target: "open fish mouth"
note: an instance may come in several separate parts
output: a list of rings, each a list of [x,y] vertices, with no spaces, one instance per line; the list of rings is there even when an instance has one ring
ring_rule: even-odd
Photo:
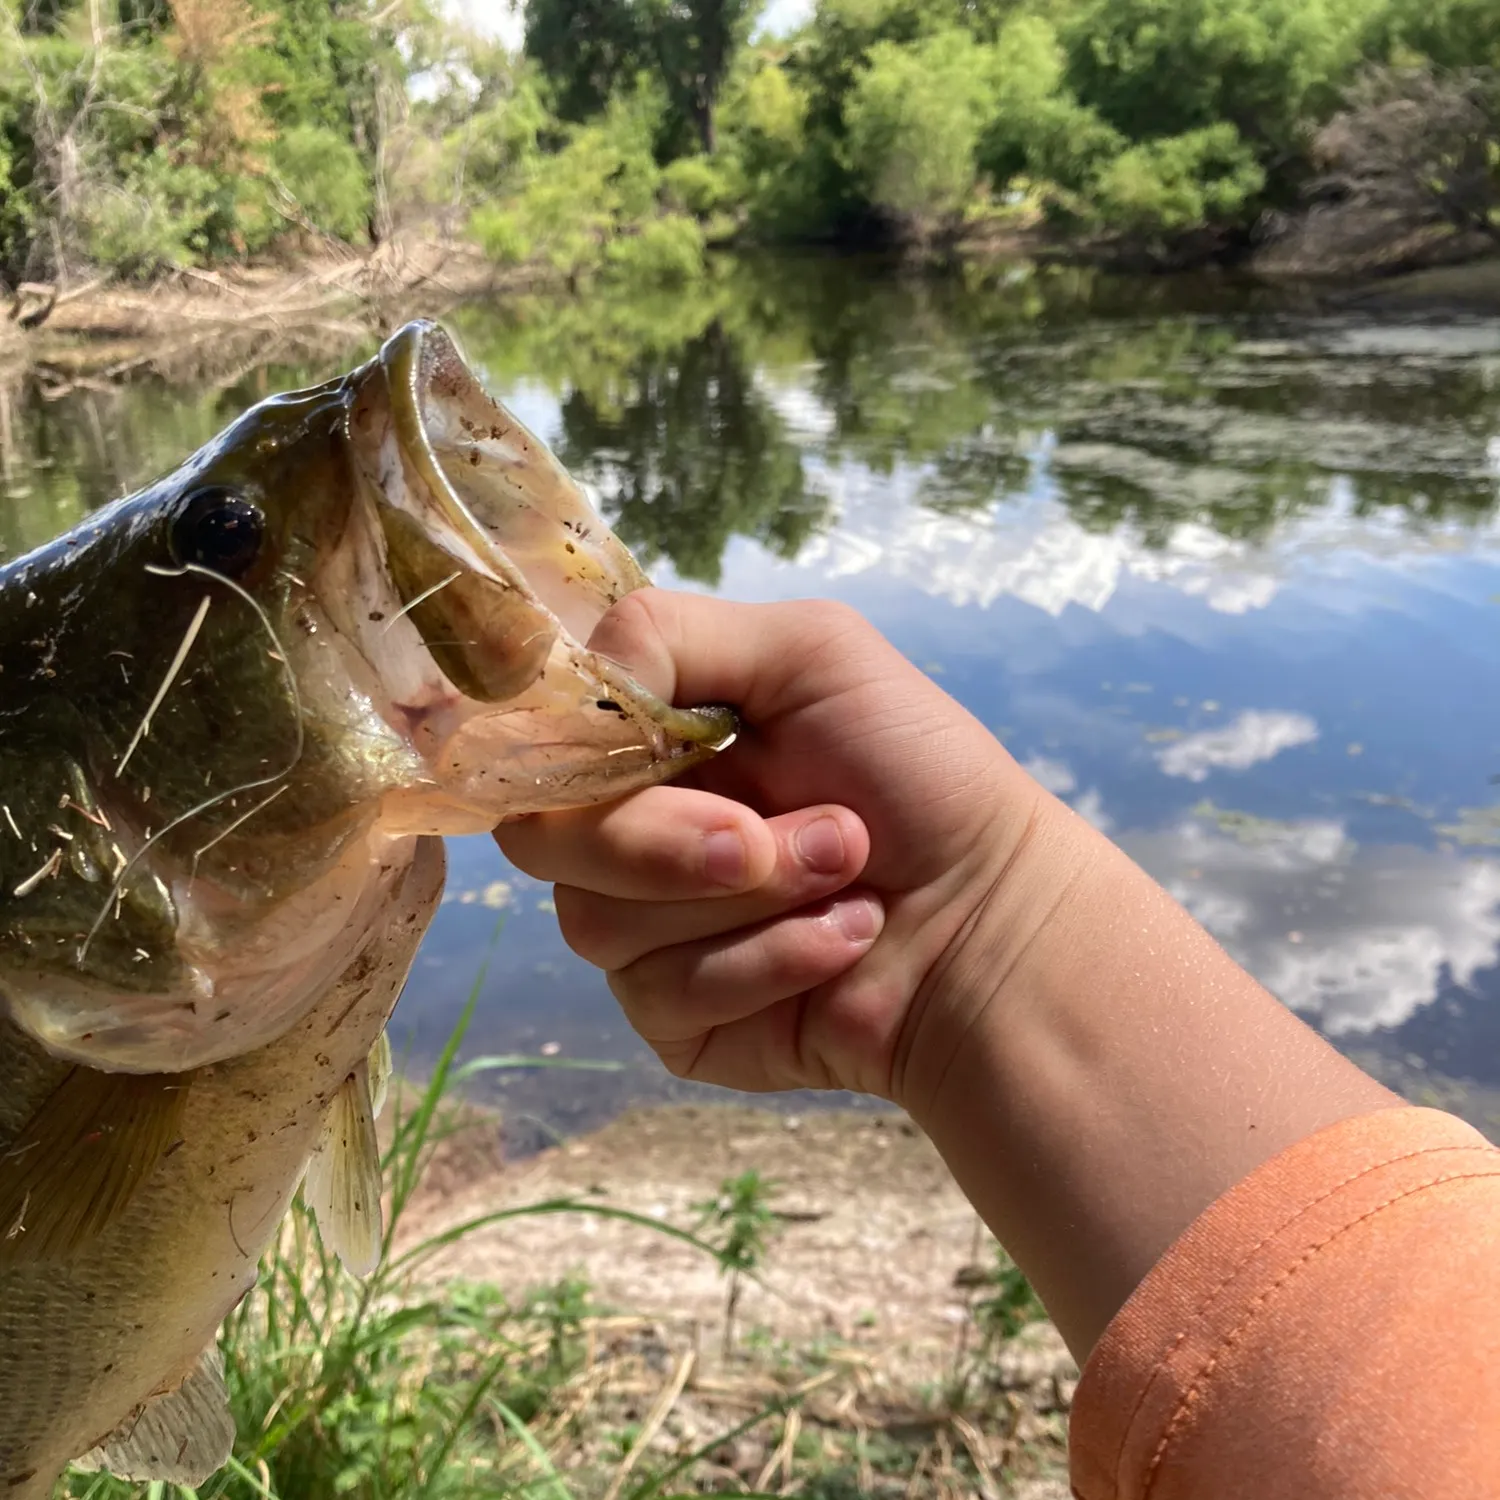
[[[729,709],[672,707],[585,644],[608,607],[649,581],[546,446],[483,390],[444,331],[421,321],[396,332],[374,359],[344,378],[259,404],[171,475],[57,546],[38,579],[60,597],[151,581],[125,653],[106,653],[120,684],[75,644],[62,654],[86,687],[45,689],[83,717],[72,829],[62,828],[57,794],[5,801],[35,823],[37,864],[0,905],[0,1006],[53,1056],[108,1070],[175,1074],[267,1046],[306,1013],[379,928],[420,836],[485,833],[504,817],[607,801],[676,775],[727,746],[736,731]],[[182,562],[174,548],[202,542],[201,521],[221,566]],[[179,644],[156,638],[167,606],[187,625]],[[42,783],[56,771],[44,755],[35,770]]]
[[[347,426],[358,488],[345,540],[318,592],[340,635],[353,642],[381,685],[379,708],[387,722],[419,755],[423,771],[413,784],[386,793],[379,822],[390,833],[458,833],[488,830],[500,817],[602,800],[679,772],[727,745],[735,735],[735,719],[728,709],[678,709],[654,696],[617,664],[586,649],[585,642],[608,607],[649,581],[548,447],[482,388],[442,328],[417,321],[401,329],[356,377]]]

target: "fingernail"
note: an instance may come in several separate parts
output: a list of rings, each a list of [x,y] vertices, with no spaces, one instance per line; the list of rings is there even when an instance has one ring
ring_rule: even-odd
[[[882,914],[876,903],[866,898],[861,898],[838,902],[833,915],[844,937],[852,943],[863,945],[873,942],[882,927]]]
[[[731,888],[738,888],[744,884],[748,864],[744,842],[737,831],[722,828],[707,835],[704,842],[704,867],[707,878],[712,882]]]
[[[804,826],[794,835],[794,848],[799,859],[808,870],[817,874],[835,874],[843,868],[845,857],[844,841],[837,820],[825,814]]]

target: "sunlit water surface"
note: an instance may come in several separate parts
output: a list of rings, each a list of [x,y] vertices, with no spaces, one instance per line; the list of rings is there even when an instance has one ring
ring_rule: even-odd
[[[1384,320],[1322,308],[1300,294],[1015,268],[983,279],[911,282],[843,262],[735,266],[694,294],[468,306],[449,320],[491,387],[553,444],[660,581],[757,601],[825,594],[854,604],[979,717],[1046,783],[1138,858],[1282,999],[1413,1096],[1451,1103],[1500,1136],[1500,319],[1427,316]],[[520,1143],[596,1121],[633,1100],[681,1094],[624,1026],[600,978],[560,943],[546,890],[511,870],[486,839],[454,844],[449,889],[398,1010],[394,1035],[420,1065],[441,1045],[487,959],[468,1052],[617,1061],[618,1072],[508,1071],[494,1075]],[[329,375],[364,351],[346,348],[322,365],[252,371],[225,389],[136,385],[122,394],[11,395],[0,540],[10,555],[174,462],[264,392]]]

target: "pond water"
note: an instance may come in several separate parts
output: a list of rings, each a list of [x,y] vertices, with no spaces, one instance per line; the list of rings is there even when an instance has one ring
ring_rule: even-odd
[[[829,594],[853,604],[998,733],[1017,756],[1156,875],[1287,1003],[1412,1096],[1449,1103],[1500,1136],[1500,321],[1435,315],[1377,318],[1292,291],[1015,266],[941,280],[912,280],[842,260],[733,264],[695,292],[465,306],[448,319],[493,390],[555,446],[660,581],[755,600]],[[419,1064],[440,1046],[486,962],[467,1051],[616,1062],[617,1071],[495,1074],[521,1140],[592,1123],[632,1100],[682,1094],[633,1040],[596,975],[558,939],[546,890],[511,871],[486,839],[455,844],[449,890],[397,1012],[395,1033]],[[318,364],[249,371],[227,386],[12,395],[0,450],[0,544],[9,556],[176,461],[261,393],[334,373],[364,351],[345,347]]]

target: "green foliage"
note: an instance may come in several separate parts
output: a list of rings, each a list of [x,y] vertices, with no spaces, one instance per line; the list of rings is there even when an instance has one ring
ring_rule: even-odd
[[[481,206],[470,219],[470,231],[489,256],[503,263],[541,262],[571,276],[599,266],[606,257],[608,243],[623,229],[639,223],[654,210],[660,174],[651,151],[651,140],[662,109],[659,96],[643,88],[629,97],[616,97],[605,116],[590,124],[572,128],[562,149],[536,164],[517,193]]]
[[[1388,4],[1372,7],[1365,49],[1369,57],[1410,64],[1424,58],[1440,69],[1500,68],[1500,9],[1489,0],[1389,0]]]
[[[678,159],[663,169],[661,183],[663,199],[669,207],[702,219],[733,209],[740,200],[742,189],[732,174],[732,167],[725,159],[698,155]]]
[[[353,142],[325,125],[299,124],[278,135],[270,149],[270,160],[277,186],[285,188],[300,214],[322,231],[349,240],[357,239],[366,229],[372,205],[372,185]]]
[[[583,0],[526,0],[526,50],[552,81],[562,119],[578,122],[600,111],[642,71],[649,71],[663,84],[670,107],[661,120],[660,143],[668,156],[696,148],[711,153],[716,145],[715,113],[721,91],[761,9],[764,0]]]
[[[991,1253],[987,1264],[965,1267],[957,1283],[968,1289],[966,1336],[971,1325],[977,1339],[962,1338],[947,1383],[946,1400],[954,1410],[963,1410],[968,1404],[973,1387],[987,1385],[998,1355],[1007,1343],[1033,1325],[1047,1320],[1046,1310],[1025,1276],[999,1244],[991,1241]]]
[[[1029,1326],[1046,1319],[1046,1310],[1024,1274],[1010,1259],[1000,1246],[995,1245],[994,1258],[983,1294],[974,1302],[972,1310],[981,1335],[981,1345],[988,1353]]]
[[[1041,17],[1023,12],[1005,21],[994,43],[991,70],[993,85],[984,132],[978,148],[978,163],[997,185],[1023,175],[1077,189],[1087,182],[1097,167],[1124,147],[1123,138],[1090,108],[1080,103],[1066,83],[1066,55],[1053,24]]]
[[[1500,7],[1488,0],[1109,0],[821,0],[793,38],[750,40],[763,0],[527,0],[524,57],[466,31],[429,0],[113,0],[96,32],[82,0],[7,1],[0,23],[0,276],[12,281],[104,267],[129,276],[256,254],[288,234],[378,241],[402,226],[444,236],[465,228],[497,262],[535,264],[570,277],[635,266],[650,280],[698,275],[691,233],[680,223],[651,227],[663,211],[697,220],[710,244],[730,239],[874,241],[972,233],[1002,221],[1100,231],[1169,255],[1174,243],[1240,245],[1265,209],[1294,210],[1322,170],[1317,141],[1372,68],[1419,80],[1500,63]]]
[[[1222,123],[1199,130],[1127,148],[1105,166],[1095,182],[1094,200],[1101,218],[1110,226],[1149,236],[1193,229],[1212,223],[1232,222],[1241,217],[1264,185],[1265,173],[1232,124]]]
[[[867,68],[853,88],[845,108],[848,159],[874,207],[925,225],[956,213],[974,191],[976,172],[975,152],[984,129],[991,88],[992,56],[967,33],[956,29],[935,33],[908,47],[884,40],[870,48]]]
[[[144,278],[197,261],[207,247],[209,226],[223,207],[224,184],[211,172],[190,163],[175,164],[155,151],[141,161],[119,186],[109,185],[86,204],[81,216],[82,242],[90,260],[112,266],[121,276]]]
[[[763,1262],[768,1248],[770,1231],[777,1218],[769,1203],[776,1185],[753,1168],[724,1180],[717,1195],[694,1206],[699,1215],[697,1229],[715,1246],[722,1270],[728,1274],[755,1272]]]
[[[1256,143],[1283,149],[1297,143],[1307,111],[1332,105],[1335,89],[1357,63],[1360,46],[1357,18],[1373,9],[1376,0],[1084,0],[1072,10],[1065,29],[1070,81],[1077,93],[1126,136],[1135,141],[1184,134],[1228,120]]]
[[[741,1289],[741,1277],[754,1274],[764,1262],[776,1216],[770,1201],[776,1185],[752,1168],[733,1178],[724,1179],[717,1196],[695,1206],[700,1215],[696,1228],[716,1249],[721,1269],[727,1277],[723,1349],[726,1360],[732,1351],[734,1320]]]
[[[703,231],[695,220],[682,214],[669,214],[645,222],[636,234],[613,238],[608,244],[606,258],[611,273],[637,286],[679,286],[701,277],[705,271]]]

